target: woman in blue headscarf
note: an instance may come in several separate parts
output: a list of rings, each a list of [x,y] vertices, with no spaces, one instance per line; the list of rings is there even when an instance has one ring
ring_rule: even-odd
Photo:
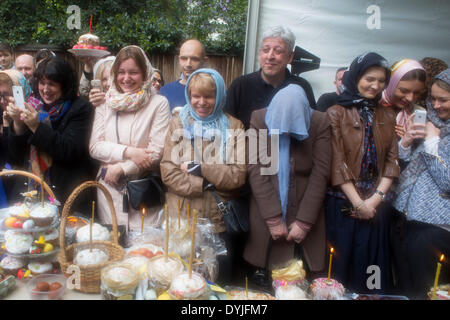
[[[213,185],[218,196],[224,201],[231,199],[239,195],[239,189],[244,185],[246,177],[245,152],[245,135],[243,123],[235,118],[223,112],[226,97],[225,84],[223,79],[219,73],[211,69],[199,69],[188,78],[185,93],[187,103],[176,117],[171,120],[166,138],[163,157],[160,165],[162,180],[167,187],[166,199],[171,215],[176,217],[178,203],[182,209],[182,214],[186,217],[186,208],[189,203],[191,215],[193,209],[197,210],[199,218],[208,218],[214,226],[215,231],[225,240],[228,252],[226,257],[219,257],[219,276],[218,283],[226,284],[233,274],[232,265],[234,247],[231,238],[226,232],[226,227],[217,203],[212,193],[208,189]]]
[[[325,225],[323,203],[329,178],[331,158],[330,129],[325,113],[312,110],[304,91],[299,85],[291,84],[276,93],[267,108],[255,111],[251,115],[249,138],[249,162],[248,166],[249,180],[252,192],[250,203],[250,233],[244,252],[244,259],[257,269],[250,280],[260,283],[256,276],[264,274],[262,269],[272,269],[285,263],[294,258],[302,259],[306,268],[311,276],[325,268]],[[251,146],[258,141],[258,150]]]

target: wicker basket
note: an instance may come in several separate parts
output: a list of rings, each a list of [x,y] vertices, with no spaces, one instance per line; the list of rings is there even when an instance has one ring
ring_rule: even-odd
[[[86,293],[100,293],[101,277],[101,269],[112,262],[122,260],[124,256],[124,250],[118,243],[118,233],[117,220],[112,198],[108,190],[102,185],[95,181],[87,181],[76,188],[68,198],[63,208],[60,229],[60,246],[61,250],[58,254],[58,261],[62,271],[68,278],[71,274],[66,273],[69,266],[73,265],[74,253],[76,249],[89,245],[89,242],[85,242],[72,244],[66,247],[65,232],[67,218],[70,214],[71,208],[74,201],[77,197],[85,188],[96,187],[103,191],[110,208],[112,219],[112,231],[113,241],[92,241],[93,246],[101,246],[105,248],[109,257],[108,261],[100,264],[85,266],[78,266],[80,269],[80,287],[79,291]]]
[[[42,179],[35,175],[26,171],[14,170],[2,170],[4,171],[0,171],[0,178],[1,176],[14,175],[19,175],[27,177],[32,179],[43,186],[44,190],[49,194],[51,198],[55,199],[55,196],[53,192],[46,182]]]

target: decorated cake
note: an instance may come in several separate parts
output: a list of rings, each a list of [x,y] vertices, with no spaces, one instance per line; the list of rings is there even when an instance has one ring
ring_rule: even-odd
[[[150,284],[159,288],[167,289],[170,285],[173,278],[184,271],[184,265],[180,260],[173,258],[169,256],[166,263],[164,255],[159,255],[149,260],[148,267],[148,272]]]
[[[23,221],[27,220],[29,217],[30,212],[30,208],[24,203],[18,203],[13,206],[8,208],[8,212],[11,217],[15,217]]]
[[[6,256],[0,263],[0,267],[3,269],[6,274],[16,275],[18,271],[26,265],[26,263],[24,259],[10,256]]]
[[[209,288],[204,278],[199,274],[193,272],[190,278],[188,272],[183,272],[174,277],[172,281],[168,292],[171,298],[178,300],[207,300],[209,297]]]
[[[134,272],[131,265],[127,263],[120,262],[118,263],[113,263],[102,269],[101,274],[101,291],[104,299],[109,300],[132,300],[135,298],[135,294],[139,279],[138,275]]]
[[[140,278],[146,278],[147,276],[148,265],[149,259],[144,256],[138,255],[134,256],[131,256],[123,260],[123,262],[128,264],[131,265],[132,269],[135,273],[139,275]]]
[[[23,254],[27,253],[32,245],[33,241],[33,236],[27,233],[17,232],[12,230],[8,230],[5,234],[5,247],[8,252],[12,254]]]
[[[48,262],[44,263],[34,262],[28,264],[28,268],[31,272],[34,275],[38,275],[42,274],[51,273],[53,269],[53,267],[52,263]]]
[[[100,46],[100,41],[99,37],[91,33],[87,33],[80,36],[77,43],[71,48],[76,49],[90,49],[103,50],[107,50],[107,48],[102,46]]]
[[[228,295],[231,300],[275,300],[275,297],[267,293],[261,292],[257,292],[249,290],[247,292],[244,290],[232,290],[228,292]]]
[[[57,216],[57,208],[55,205],[48,203],[44,203],[44,207],[40,204],[35,205],[32,209],[30,213],[30,217],[34,222],[37,226],[43,227],[48,226],[52,223]]]
[[[111,239],[111,235],[109,230],[105,227],[97,223],[94,223],[92,227],[92,240],[94,241],[98,240],[99,241],[110,241]],[[90,237],[90,224],[88,224],[78,229],[76,233],[76,242],[80,243],[81,242],[88,242]]]
[[[345,293],[345,289],[343,285],[337,281],[333,279],[328,280],[327,278],[316,278],[310,287],[311,294],[314,300],[338,300],[342,299]]]
[[[450,284],[443,284],[445,285],[441,285],[437,286],[436,291],[436,300],[450,300]],[[433,295],[433,288],[430,288],[430,290],[428,293],[428,298],[431,299],[432,299]]]
[[[74,260],[74,264],[81,266],[85,266],[96,265],[104,263],[108,261],[109,260],[109,256],[102,250],[97,248],[93,248],[92,251],[88,248],[82,250],[77,253]]]
[[[276,289],[275,296],[277,300],[309,300],[307,297],[306,293],[299,287],[295,285],[288,285],[284,286],[281,286]]]
[[[53,245],[54,247],[58,245],[59,241],[59,232],[58,228],[53,228],[51,229],[50,229],[45,232],[40,233],[39,232],[38,237],[43,236],[46,243],[49,243]]]

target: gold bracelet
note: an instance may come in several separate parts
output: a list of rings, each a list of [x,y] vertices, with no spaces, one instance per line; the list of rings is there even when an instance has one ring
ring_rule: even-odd
[[[354,207],[355,212],[358,212],[364,205],[365,204],[364,200],[361,200],[356,207]]]

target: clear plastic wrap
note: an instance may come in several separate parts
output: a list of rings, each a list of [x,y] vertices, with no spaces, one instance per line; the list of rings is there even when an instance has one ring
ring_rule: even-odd
[[[101,271],[101,291],[103,299],[108,300],[134,300],[136,295],[136,290],[139,283],[139,276],[133,271],[133,267],[131,264],[123,262],[119,262],[115,263],[112,263],[105,267]]]
[[[177,300],[209,300],[210,291],[207,283],[204,277],[198,273],[192,272],[191,277],[189,277],[189,272],[184,272],[179,274],[172,279],[170,287],[168,293],[172,299]]]
[[[275,297],[268,293],[261,291],[253,290],[247,289],[249,290],[245,290],[245,288],[229,286],[227,286],[224,288],[227,292],[226,296],[228,300],[275,300]]]
[[[327,278],[318,278],[313,281],[310,287],[311,295],[314,300],[345,300],[345,289],[343,285],[337,281],[333,279],[328,280]]]
[[[309,300],[309,294],[308,296],[307,291],[309,284],[305,278],[306,276],[306,272],[303,267],[303,263],[302,260],[291,260],[284,265],[274,268],[272,271],[273,287],[275,291],[275,296],[277,300]]]
[[[150,259],[148,263],[148,270],[149,288],[155,289],[158,295],[167,290],[170,286],[171,282],[178,274],[182,273],[185,269],[185,265],[183,260],[177,255],[171,252],[168,257],[167,261],[165,261],[165,255],[160,255],[156,256]]]

